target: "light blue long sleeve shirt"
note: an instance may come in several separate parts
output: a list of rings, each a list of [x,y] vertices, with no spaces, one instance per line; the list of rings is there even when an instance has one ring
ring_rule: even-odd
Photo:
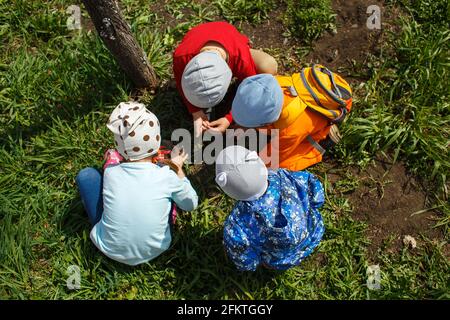
[[[172,199],[181,210],[189,211],[194,210],[198,203],[198,197],[187,178],[180,179],[168,166],[161,167],[148,162],[128,162],[106,168],[103,180],[103,197],[104,209],[101,220],[92,228],[90,235],[91,239],[99,250],[112,259],[130,265],[137,265],[153,259],[169,248],[171,241],[169,219]]]

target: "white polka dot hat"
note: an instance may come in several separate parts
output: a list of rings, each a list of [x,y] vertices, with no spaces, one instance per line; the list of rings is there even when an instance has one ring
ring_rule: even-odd
[[[161,141],[160,132],[160,125],[158,119],[153,113],[146,109],[145,105],[137,102],[122,102],[115,108],[110,117],[107,126],[114,133],[115,144],[118,151],[125,159],[133,161],[139,160],[156,154],[160,146]]]

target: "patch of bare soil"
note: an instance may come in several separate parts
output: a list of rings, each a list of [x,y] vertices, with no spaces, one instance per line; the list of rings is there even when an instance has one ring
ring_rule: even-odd
[[[246,22],[239,23],[237,26],[250,40],[252,47],[256,49],[286,48],[290,48],[295,41],[291,38],[285,37],[286,29],[282,21],[284,13],[286,9],[286,4],[280,3],[275,10],[272,11],[268,14],[268,18],[264,20],[261,24],[253,24]]]
[[[367,236],[372,242],[369,251],[374,252],[383,245],[385,239],[388,245],[386,249],[396,251],[406,244],[402,242],[406,236],[412,236],[420,247],[421,235],[431,239],[443,240],[443,235],[441,229],[433,228],[439,217],[433,210],[427,210],[426,193],[416,179],[408,174],[403,164],[399,162],[393,165],[378,161],[374,165],[361,172],[355,172],[359,180],[359,187],[352,193],[348,195],[349,200],[353,206],[353,217],[368,224]]]
[[[308,62],[322,63],[332,70],[339,71],[348,76],[351,72],[345,72],[352,68],[353,65],[365,65],[369,56],[378,54],[383,43],[387,40],[388,32],[396,27],[394,23],[399,14],[399,10],[391,7],[386,8],[382,1],[366,0],[334,0],[332,5],[336,15],[336,22],[337,28],[336,33],[328,33],[324,35],[313,44],[313,51],[305,58]],[[381,10],[381,29],[369,29],[366,24],[371,14],[367,12],[368,7],[372,5],[377,5]]]
[[[150,8],[151,12],[156,14],[158,17],[163,19],[164,23],[165,24],[161,26],[161,30],[162,29],[166,27],[174,28],[175,27],[179,24],[186,21],[185,19],[181,18],[181,19],[174,16],[168,12],[166,7],[170,1],[166,0],[160,0],[162,1],[157,1],[154,3],[150,4]],[[182,8],[181,10],[184,16],[189,16],[192,12],[190,8]]]
[[[378,55],[383,44],[387,39],[388,33],[399,28],[395,23],[400,13],[400,9],[384,6],[383,1],[363,0],[333,0],[332,5],[336,15],[336,32],[328,32],[312,44],[312,51],[301,62],[309,64],[314,63],[320,63],[337,72],[338,71],[345,75],[352,84],[359,83],[353,71],[353,66],[359,66],[364,71],[369,55]],[[244,22],[236,26],[252,41],[252,47],[259,49],[278,49],[285,53],[293,54],[292,50],[299,45],[296,40],[285,36],[286,28],[283,22],[283,15],[287,6],[281,2],[276,9],[270,12],[269,17],[263,23],[256,25]],[[367,8],[372,5],[377,5],[381,10],[381,30],[369,29],[366,24],[371,14],[367,12]],[[279,62],[280,73],[289,73],[298,71],[300,67],[299,61],[292,61],[291,64],[285,64],[283,60]],[[357,78],[365,78],[360,74]]]
[[[150,4],[150,11],[155,14],[165,22],[158,27],[163,31],[167,27],[174,28],[180,24],[189,21],[190,17],[195,13],[191,8],[187,7],[179,9],[183,16],[175,16],[169,12],[167,7],[171,5],[171,0],[161,0],[154,3]],[[209,18],[213,21],[219,21],[224,20],[223,17],[219,16],[216,11],[212,7],[211,3],[206,0],[192,0],[192,3],[200,4],[204,6],[208,14],[210,14]]]

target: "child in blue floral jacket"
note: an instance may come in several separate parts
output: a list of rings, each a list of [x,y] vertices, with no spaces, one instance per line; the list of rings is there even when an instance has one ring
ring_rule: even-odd
[[[259,264],[271,269],[284,270],[297,265],[310,254],[320,242],[324,231],[324,226],[322,218],[318,210],[324,203],[324,192],[321,182],[312,174],[305,171],[294,172],[284,169],[268,170],[257,154],[239,146],[231,146],[224,149],[218,156],[216,160],[216,182],[226,194],[235,199],[239,200],[226,220],[224,227],[224,244],[226,252],[239,270],[255,271]]]

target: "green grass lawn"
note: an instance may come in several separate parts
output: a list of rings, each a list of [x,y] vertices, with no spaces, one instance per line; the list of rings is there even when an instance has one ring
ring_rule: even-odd
[[[214,183],[213,168],[205,168],[205,174],[193,174],[193,168],[187,168],[200,199],[199,207],[191,213],[181,213],[177,221],[171,248],[155,260],[137,267],[130,267],[114,262],[100,253],[89,240],[90,226],[77,192],[74,179],[78,171],[87,166],[100,166],[104,150],[113,146],[113,139],[105,125],[111,111],[121,101],[137,98],[156,114],[161,122],[163,138],[169,139],[172,130],[179,127],[192,128],[190,119],[174,89],[168,84],[171,78],[171,53],[185,32],[199,22],[223,19],[236,23],[261,24],[280,3],[291,11],[281,17],[291,38],[312,41],[328,29],[333,29],[333,12],[329,1],[299,1],[250,1],[223,0],[201,1],[161,1],[158,6],[177,23],[167,23],[164,16],[152,9],[157,0],[121,0],[123,13],[162,81],[160,90],[154,95],[148,92],[137,92],[119,68],[95,32],[85,23],[81,31],[71,31],[66,28],[67,7],[77,1],[55,0],[45,2],[14,0],[0,0],[0,299],[323,299],[450,298],[448,244],[450,207],[448,197],[450,115],[449,88],[449,5],[447,0],[423,1],[385,1],[386,11],[395,6],[403,12],[396,21],[400,31],[391,35],[380,52],[372,55],[367,66],[356,66],[352,73],[359,74],[364,70],[365,77],[355,89],[354,109],[342,130],[345,139],[334,152],[334,161],[343,170],[368,166],[377,155],[384,154],[404,162],[409,172],[422,182],[427,189],[429,209],[433,207],[439,219],[433,223],[441,236],[434,239],[416,235],[419,245],[413,250],[403,247],[398,250],[369,250],[371,241],[366,232],[373,226],[354,218],[353,207],[345,193],[358,187],[358,177],[350,175],[334,183],[329,182],[327,165],[322,164],[311,169],[320,177],[327,191],[326,204],[322,211],[326,227],[324,239],[317,250],[299,266],[286,272],[259,270],[254,273],[241,273],[226,259],[222,245],[222,224],[234,201],[219,192]],[[366,285],[368,265],[379,264],[381,271],[381,290],[369,290]],[[75,264],[81,269],[81,289],[71,291],[66,287],[67,268]],[[325,23],[308,27],[296,25],[311,21],[308,11]],[[82,6],[83,21],[88,21],[87,13]],[[302,64],[301,57],[293,56],[294,62]]]

